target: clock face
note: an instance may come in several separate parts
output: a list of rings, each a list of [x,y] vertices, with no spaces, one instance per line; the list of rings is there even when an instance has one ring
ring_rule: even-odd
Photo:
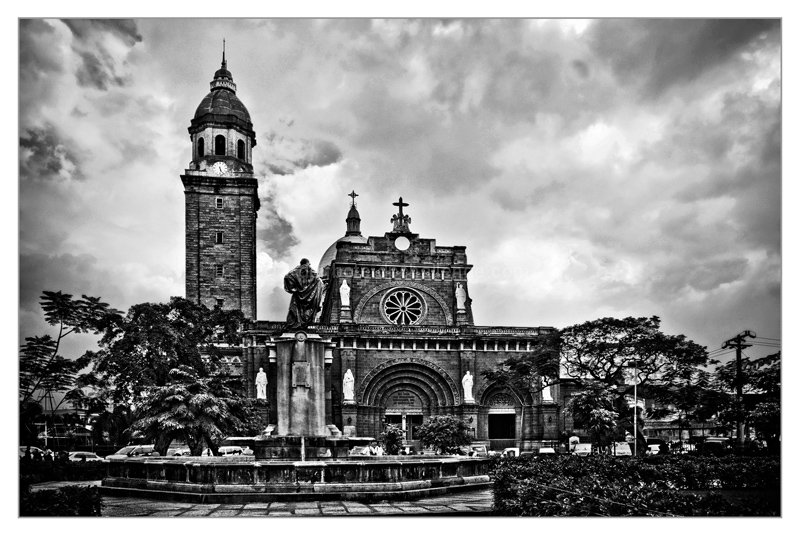
[[[211,167],[211,172],[217,175],[221,175],[227,173],[228,169],[227,165],[223,162],[215,162]]]

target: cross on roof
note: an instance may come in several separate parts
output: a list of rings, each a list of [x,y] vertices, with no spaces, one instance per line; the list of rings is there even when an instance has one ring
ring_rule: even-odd
[[[399,216],[402,220],[403,216],[403,207],[407,207],[411,204],[405,203],[404,204],[402,197],[400,197],[398,202],[393,203],[392,205],[399,207]]]
[[[350,196],[352,200],[352,205],[354,208],[355,204],[355,198],[360,195],[358,195],[354,190],[352,192],[347,195]]]

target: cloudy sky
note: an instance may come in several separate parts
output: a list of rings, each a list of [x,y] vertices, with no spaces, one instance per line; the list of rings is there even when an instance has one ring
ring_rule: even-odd
[[[329,244],[344,234],[349,190],[356,189],[365,235],[386,233],[398,195],[408,202],[412,230],[443,245],[465,245],[473,270],[468,279],[477,324],[562,327],[605,316],[660,316],[667,333],[683,333],[712,350],[745,328],[762,337],[781,339],[781,23],[764,20],[370,20],[212,20],[33,20],[19,22],[19,207],[20,335],[43,332],[37,298],[43,289],[99,296],[119,309],[184,293],[184,194],[179,176],[190,161],[189,123],[220,63],[222,38],[227,39],[227,63],[258,132],[254,160],[262,206],[258,214],[258,318],[283,320],[289,300],[280,278],[304,256],[315,265]],[[751,355],[771,353],[770,347],[755,347]]]

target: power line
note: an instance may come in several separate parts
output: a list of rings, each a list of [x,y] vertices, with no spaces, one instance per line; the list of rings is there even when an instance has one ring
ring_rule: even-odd
[[[770,338],[766,337],[758,336],[755,338],[760,339],[764,339],[768,340],[781,341],[781,339]]]

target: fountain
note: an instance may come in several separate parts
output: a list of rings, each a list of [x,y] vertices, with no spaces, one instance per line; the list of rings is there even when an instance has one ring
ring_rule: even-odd
[[[343,500],[376,501],[391,499],[411,499],[462,490],[472,490],[489,486],[489,459],[454,456],[348,456],[351,446],[373,440],[341,437],[337,427],[325,423],[325,392],[326,341],[317,335],[298,331],[284,334],[276,340],[277,390],[277,427],[270,426],[271,433],[254,438],[249,444],[254,450],[254,456],[202,457],[173,457],[112,459],[107,461],[107,474],[101,485],[102,493],[205,503],[232,503],[301,500]]]

